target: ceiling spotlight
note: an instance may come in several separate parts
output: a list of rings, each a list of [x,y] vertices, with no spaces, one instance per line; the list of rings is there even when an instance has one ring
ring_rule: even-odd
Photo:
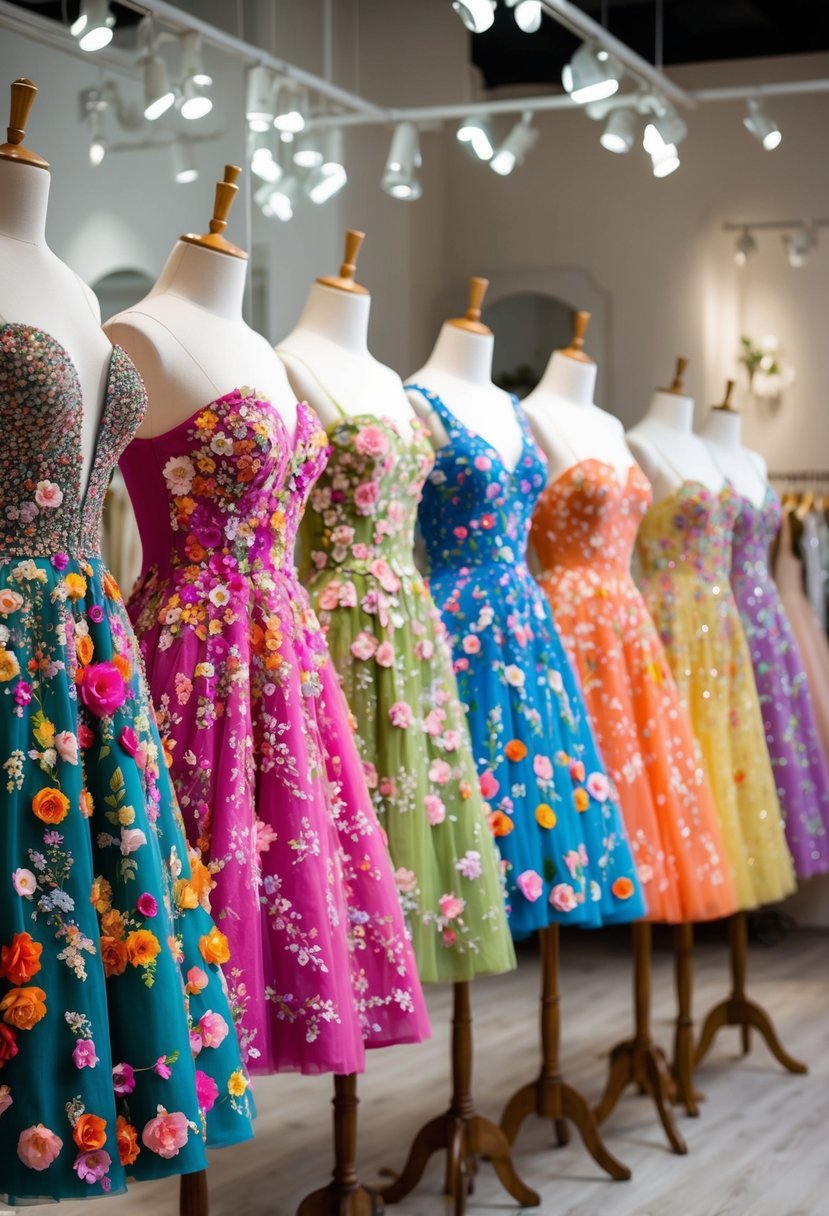
[[[165,61],[157,55],[153,55],[146,60],[144,66],[144,93],[145,97],[144,116],[147,120],[154,121],[161,117],[175,102],[175,93],[170,85]]]
[[[456,133],[458,141],[467,145],[475,156],[481,160],[488,161],[492,158],[494,151],[488,119],[471,116],[463,120]]]
[[[182,139],[175,139],[171,146],[174,180],[179,184],[186,184],[196,181],[198,177],[198,171],[195,161],[194,150],[190,141]]]
[[[504,141],[499,147],[488,164],[492,170],[501,176],[508,176],[516,166],[521,164],[527,152],[532,148],[538,136],[538,132],[531,126],[532,118],[531,112],[527,111],[509,133]]]
[[[778,147],[782,140],[782,134],[776,122],[765,113],[762,101],[752,97],[748,102],[749,115],[743,121],[746,128],[762,145],[767,150],[773,150]]]
[[[184,81],[190,79],[196,85],[202,88],[209,87],[213,82],[212,77],[205,71],[203,59],[201,36],[198,31],[187,31],[180,36],[181,49],[181,74]]]
[[[621,68],[605,51],[596,51],[584,42],[574,54],[571,60],[562,70],[562,82],[565,89],[575,103],[583,104],[608,98],[617,92],[620,84]]]
[[[406,121],[398,124],[393,135],[381,183],[383,190],[393,198],[413,202],[421,196],[422,188],[417,172],[422,163],[418,131],[414,123]]]
[[[305,131],[296,142],[296,146],[293,152],[292,159],[294,164],[301,168],[308,169],[315,169],[321,166],[323,162],[323,153],[319,143],[311,133]]]
[[[308,109],[308,99],[305,90],[291,81],[286,80],[278,85],[277,92],[277,106],[273,124],[279,131],[293,135],[299,133],[305,128]]]
[[[657,108],[650,120],[650,124],[658,135],[663,144],[676,146],[682,142],[687,135],[687,125],[671,104],[660,99],[657,104]]]
[[[248,145],[251,171],[264,182],[273,184],[281,178],[283,171],[281,166],[274,156],[271,138],[269,133],[251,133],[248,138]]]
[[[213,103],[210,97],[206,95],[192,77],[188,77],[183,80],[182,87],[182,98],[180,109],[182,117],[188,120],[196,120],[204,117],[213,109]]]
[[[744,267],[749,257],[756,253],[757,249],[757,244],[756,240],[748,228],[745,228],[738,237],[735,246],[734,260],[736,265],[740,268]]]
[[[271,184],[264,183],[256,189],[253,195],[254,202],[259,206],[262,213],[266,218],[272,218],[274,214],[269,201],[271,192],[273,188]]]
[[[636,141],[637,125],[637,115],[633,110],[622,108],[611,111],[600,139],[601,146],[610,152],[621,154],[628,153]]]
[[[108,0],[83,0],[78,18],[70,27],[70,33],[78,39],[80,48],[88,52],[98,51],[109,45],[113,37],[114,17],[110,12]]]
[[[645,128],[643,136],[643,147],[651,157],[654,177],[663,178],[673,173],[680,165],[680,160],[676,146],[663,140],[656,126],[652,123],[648,123]]]
[[[452,7],[466,27],[473,33],[483,33],[493,25],[496,5],[494,0],[452,0]]]
[[[264,133],[270,129],[274,120],[274,77],[266,66],[259,64],[249,70],[247,78],[246,118],[251,132]]]
[[[283,222],[289,222],[294,216],[294,204],[298,190],[298,179],[292,175],[283,179],[276,185],[269,188],[270,192],[267,201],[272,216]]]
[[[542,6],[540,0],[506,0],[507,6],[513,8],[516,23],[521,30],[526,33],[532,33],[537,32],[541,25],[542,13]]]
[[[782,239],[787,253],[789,264],[792,268],[801,268],[817,245],[817,232],[813,225],[804,224],[800,230],[791,235],[785,234]]]
[[[319,167],[311,171],[306,182],[306,192],[311,201],[318,205],[322,205],[342,190],[347,183],[348,177],[343,161],[343,141],[341,129],[331,128],[327,133],[323,162]]]

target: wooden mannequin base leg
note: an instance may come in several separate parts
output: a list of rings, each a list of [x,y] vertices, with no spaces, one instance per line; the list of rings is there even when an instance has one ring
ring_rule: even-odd
[[[542,1069],[538,1078],[519,1089],[506,1104],[501,1119],[501,1127],[509,1145],[514,1142],[525,1119],[531,1115],[553,1121],[558,1145],[569,1144],[569,1124],[574,1124],[587,1150],[600,1167],[616,1180],[628,1180],[632,1172],[611,1154],[600,1137],[595,1116],[586,1098],[564,1081],[561,1075],[559,1054],[560,1032],[560,1001],[558,977],[559,961],[559,927],[554,925],[540,932],[542,951],[541,1039],[542,1045]]]
[[[634,969],[635,1031],[633,1037],[616,1045],[611,1051],[609,1072],[604,1094],[594,1112],[599,1124],[607,1118],[628,1086],[634,1084],[654,1102],[661,1124],[673,1151],[679,1154],[687,1154],[687,1146],[676,1126],[671,1105],[673,1086],[663,1052],[652,1042],[650,1029],[651,963],[652,931],[650,923],[640,922],[632,926]]]
[[[729,926],[732,978],[732,991],[730,997],[713,1008],[706,1017],[695,1053],[695,1066],[699,1064],[706,1056],[718,1031],[725,1026],[740,1027],[743,1055],[750,1049],[750,1028],[755,1029],[761,1036],[772,1054],[784,1068],[793,1073],[804,1074],[808,1072],[808,1066],[789,1055],[781,1044],[770,1018],[764,1009],[746,996],[745,989],[748,941],[746,913],[740,911],[730,919]]]
[[[472,1061],[472,1024],[468,982],[455,983],[453,990],[452,1057],[453,1093],[449,1109],[424,1125],[416,1135],[403,1170],[393,1182],[382,1188],[382,1199],[389,1204],[400,1202],[417,1186],[430,1158],[437,1152],[446,1153],[444,1191],[454,1199],[454,1216],[464,1216],[467,1196],[473,1185],[479,1159],[488,1159],[504,1189],[523,1207],[538,1207],[541,1201],[538,1194],[525,1185],[518,1175],[512,1161],[510,1145],[499,1126],[475,1112],[471,1091]]]
[[[357,1109],[358,1105],[356,1075],[334,1077],[335,1096],[333,1100],[334,1118],[335,1163],[331,1183],[305,1197],[297,1210],[297,1216],[382,1216],[384,1205],[376,1193],[360,1184],[356,1172]]]
[[[672,1073],[674,1085],[674,1101],[683,1106],[687,1115],[694,1117],[699,1115],[698,1102],[705,1097],[694,1087],[694,1039],[692,1005],[693,977],[693,925],[689,923],[676,925],[674,934],[675,978],[677,997],[677,1015],[675,1031]]]
[[[207,1171],[197,1171],[199,1172],[182,1175],[180,1181],[180,1191],[179,1210],[180,1216],[208,1216],[209,1206],[207,1178]]]

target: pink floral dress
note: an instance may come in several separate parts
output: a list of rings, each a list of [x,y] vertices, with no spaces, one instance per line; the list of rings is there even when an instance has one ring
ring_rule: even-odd
[[[425,429],[415,419],[412,439],[404,438],[391,421],[364,415],[343,417],[328,433],[333,453],[314,490],[300,530],[302,576],[316,605],[357,726],[359,747],[380,821],[387,833],[398,882],[411,927],[422,980],[469,980],[477,974],[504,972],[515,965],[505,911],[497,850],[489,831],[445,632],[438,612],[413,562],[414,529],[420,493],[434,460]]]
[[[292,555],[294,536],[308,493],[326,463],[326,439],[309,407],[299,405],[293,444],[276,409],[245,387],[220,398],[165,434],[131,444],[121,461],[144,543],[144,570],[129,603],[146,662],[174,780],[190,837],[215,878],[214,911],[234,950],[227,981],[240,1023],[240,1038],[251,1070],[353,1073],[364,1067],[364,1047],[420,1040],[428,1035],[428,1021],[391,867],[366,786],[343,699],[315,616],[295,576]]]

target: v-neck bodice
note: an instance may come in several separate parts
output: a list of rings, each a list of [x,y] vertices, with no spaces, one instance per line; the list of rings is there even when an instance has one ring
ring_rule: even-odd
[[[101,512],[110,475],[122,452],[140,424],[146,408],[146,394],[139,374],[121,347],[113,347],[106,384],[104,404],[87,489],[82,491],[83,452],[82,447],[83,400],[78,372],[67,350],[52,336],[34,326],[14,321],[0,323],[0,423],[3,433],[3,454],[0,469],[0,550],[3,554],[34,557],[51,557],[57,553],[86,557],[100,557]]]
[[[522,434],[522,449],[514,470],[482,436],[462,423],[438,396],[416,385],[409,385],[408,391],[418,391],[441,420],[449,441],[437,450],[434,465],[424,487],[419,517],[432,572],[446,567],[525,563],[532,510],[546,481],[546,460],[530,432],[528,422],[516,398],[512,399]]]

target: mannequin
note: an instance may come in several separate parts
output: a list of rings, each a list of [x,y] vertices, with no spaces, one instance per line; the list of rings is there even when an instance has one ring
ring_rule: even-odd
[[[7,144],[0,146],[0,266],[0,322],[28,324],[43,330],[66,349],[78,375],[84,404],[81,439],[84,459],[81,486],[85,489],[90,473],[112,350],[100,327],[100,313],[95,295],[68,266],[61,262],[46,244],[45,228],[51,179],[46,161],[22,146],[27,121],[37,90],[32,82],[23,78],[12,84],[12,105]]]
[[[234,388],[249,385],[275,406],[292,436],[296,426],[296,399],[282,367],[267,341],[246,325],[241,313],[247,270],[247,255],[221,236],[238,189],[235,182],[242,170],[226,165],[223,182],[217,184],[215,212],[208,235],[183,235],[176,243],[153,289],[142,301],[108,321],[105,328],[110,337],[127,351],[143,376],[148,395],[148,409],[138,437],[146,440],[181,425],[207,404]]]
[[[624,481],[633,462],[625,441],[623,428],[616,418],[594,405],[593,398],[597,371],[595,363],[583,352],[584,338],[590,318],[590,313],[581,311],[575,314],[573,338],[568,348],[554,352],[538,385],[523,402],[536,439],[548,458],[550,482],[554,481],[573,465],[588,459],[595,460],[613,467],[620,481]]]
[[[644,416],[627,434],[627,441],[636,458],[648,477],[654,490],[654,502],[665,498],[683,482],[697,482],[718,493],[722,488],[724,479],[705,443],[693,433],[694,400],[683,392],[683,377],[688,360],[680,357],[677,362],[674,380],[669,388],[657,389]]]
[[[410,438],[413,412],[398,374],[372,357],[368,350],[367,337],[371,300],[367,289],[355,282],[356,261],[365,233],[347,230],[344,259],[339,275],[320,278],[312,285],[305,307],[294,330],[277,344],[277,353],[283,362],[296,396],[313,407],[325,427],[346,415],[379,414],[393,422],[404,439]]]
[[[499,453],[506,467],[512,471],[518,464],[524,445],[523,435],[509,394],[491,382],[494,337],[491,330],[480,321],[481,305],[488,286],[488,280],[474,277],[469,280],[468,308],[464,317],[450,319],[443,324],[434,348],[424,367],[407,378],[407,385],[421,387],[440,397],[463,425],[475,432]],[[408,389],[409,399],[418,413],[429,426],[435,447],[443,447],[449,440],[440,419],[421,394]]]
[[[699,433],[707,445],[716,465],[737,493],[757,507],[763,506],[767,490],[766,464],[761,455],[742,446],[741,439],[741,417],[730,403],[735,381],[729,380],[726,386],[726,393],[722,403],[712,407]]]

